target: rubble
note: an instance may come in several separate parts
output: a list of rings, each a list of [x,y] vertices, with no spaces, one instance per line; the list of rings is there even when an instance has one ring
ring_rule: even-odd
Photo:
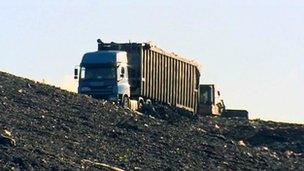
[[[0,129],[8,142],[13,139],[16,144],[13,146],[0,142],[0,170],[109,170],[208,170],[302,170],[304,166],[304,126],[299,124],[293,124],[269,122],[258,120],[250,121],[243,119],[200,117],[194,117],[182,111],[166,106],[158,105],[152,110],[148,109],[143,115],[122,108],[108,102],[68,92],[55,87],[35,82],[8,74],[0,72]],[[17,92],[22,89],[22,93]]]
[[[241,140],[237,143],[241,146],[242,146],[246,147],[246,143],[245,145],[244,141]]]
[[[16,142],[10,135],[6,134],[0,134],[0,145],[5,146],[15,147],[16,146]]]

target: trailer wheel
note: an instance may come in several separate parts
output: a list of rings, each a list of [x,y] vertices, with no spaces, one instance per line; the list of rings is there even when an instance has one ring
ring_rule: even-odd
[[[122,107],[126,109],[129,108],[130,104],[130,100],[128,96],[124,96],[122,100]]]

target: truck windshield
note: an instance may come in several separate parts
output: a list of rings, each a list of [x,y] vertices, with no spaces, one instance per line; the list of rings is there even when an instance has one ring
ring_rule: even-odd
[[[200,89],[200,102],[201,104],[210,105],[213,103],[213,95],[211,87],[207,86],[201,86]]]
[[[114,67],[82,67],[81,70],[81,79],[111,79],[115,79],[116,77],[116,68]]]

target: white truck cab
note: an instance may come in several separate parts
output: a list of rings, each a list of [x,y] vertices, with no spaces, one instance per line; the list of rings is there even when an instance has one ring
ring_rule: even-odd
[[[114,101],[121,99],[125,97],[130,97],[130,85],[128,79],[128,66],[127,53],[123,51],[98,51],[96,52],[91,52],[84,55],[80,64],[80,71],[75,70],[75,78],[80,80],[79,81],[78,93],[87,95],[91,96],[95,98],[99,98],[106,99]],[[79,78],[77,77],[79,72]]]

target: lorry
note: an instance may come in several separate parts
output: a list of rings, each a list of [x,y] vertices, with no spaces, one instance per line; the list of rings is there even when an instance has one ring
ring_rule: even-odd
[[[118,102],[123,106],[137,111],[147,104],[159,103],[168,105],[192,112],[193,114],[208,115],[220,115],[226,111],[223,101],[218,102],[215,90],[212,85],[200,85],[200,67],[197,62],[189,60],[176,54],[168,52],[155,46],[151,43],[105,43],[98,39],[98,50],[94,52],[89,52],[84,55],[80,64],[74,71],[74,78],[79,80],[78,93],[88,95],[94,98],[103,99]]]

